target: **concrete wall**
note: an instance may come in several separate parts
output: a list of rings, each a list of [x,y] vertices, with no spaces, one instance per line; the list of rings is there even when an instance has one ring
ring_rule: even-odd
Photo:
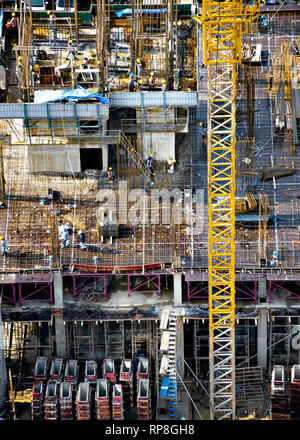
[[[46,171],[61,172],[81,172],[80,159],[80,151],[78,145],[72,145],[68,144],[68,145],[29,145],[28,148],[29,172],[42,172]]]

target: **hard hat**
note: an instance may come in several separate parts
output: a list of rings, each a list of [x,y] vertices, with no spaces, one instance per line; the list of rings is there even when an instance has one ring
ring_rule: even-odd
[[[139,84],[142,84],[143,82],[143,80],[141,78],[139,81]]]
[[[149,154],[150,157],[153,157],[153,154]]]
[[[37,72],[39,69],[39,65],[37,64],[35,64],[33,69]]]
[[[18,60],[21,60],[22,58],[22,56],[20,56],[19,55]]]
[[[109,167],[109,170],[112,170],[112,167]]]
[[[0,240],[3,240],[5,238],[2,236],[1,235]]]
[[[18,66],[22,66],[22,62],[20,60],[18,63]]]
[[[69,39],[69,43],[72,43],[72,39]]]
[[[131,151],[134,151],[134,148],[131,148]]]
[[[153,76],[156,74],[153,72],[151,72],[150,75]]]
[[[48,9],[47,14],[51,14],[51,11],[49,10]]]
[[[141,61],[139,57],[137,60],[137,63],[140,63]]]
[[[161,81],[164,83],[166,83],[166,80],[164,79]]]
[[[12,16],[13,17],[15,17],[15,13],[13,11]]]
[[[132,72],[130,76],[132,78],[135,76]]]
[[[199,126],[202,126],[202,122],[199,122]]]

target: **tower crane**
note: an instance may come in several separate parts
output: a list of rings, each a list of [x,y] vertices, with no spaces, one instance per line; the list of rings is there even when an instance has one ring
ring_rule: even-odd
[[[208,111],[207,137],[208,159],[208,239],[209,301],[209,356],[211,419],[235,419],[235,165],[236,93],[237,64],[242,62],[242,34],[248,31],[248,25],[259,16],[259,0],[247,2],[240,0],[203,0],[201,15],[193,17],[202,25],[204,64],[208,69]]]

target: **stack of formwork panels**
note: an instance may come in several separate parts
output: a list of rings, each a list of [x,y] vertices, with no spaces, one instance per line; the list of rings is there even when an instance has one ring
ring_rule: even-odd
[[[73,389],[76,390],[79,372],[79,368],[77,360],[75,360],[71,359],[67,361],[65,370],[64,379],[65,382],[71,382],[73,385]]]
[[[286,420],[290,419],[289,401],[287,395],[286,397],[285,377],[284,367],[279,365],[275,365],[272,372],[271,387],[271,404],[272,420]]]
[[[131,408],[133,405],[133,380],[132,367],[132,363],[131,359],[124,359],[121,363],[119,381],[121,382],[122,386],[124,404],[128,405]]]
[[[79,385],[76,398],[76,410],[77,420],[90,420],[91,410],[91,403],[90,394],[91,396],[90,384],[87,382],[81,382]]]
[[[294,417],[299,418],[300,416],[300,365],[297,364],[292,367],[291,372],[291,389],[290,406],[290,410]]]
[[[42,381],[33,384],[31,400],[31,419],[34,420],[41,420],[42,418],[43,402],[43,394],[44,386]]]
[[[50,380],[55,380],[59,383],[60,383],[62,379],[63,369],[63,359],[62,359],[57,358],[52,360],[50,370]]]
[[[137,409],[138,419],[141,420],[147,420],[151,419],[151,396],[149,379],[140,379],[138,384],[137,399]]]
[[[94,383],[96,383],[97,377],[97,364],[95,361],[91,360],[85,362],[85,374],[84,378],[85,382]]]
[[[42,381],[45,385],[45,383],[47,379],[47,358],[45,357],[37,357],[36,360],[34,374],[34,380],[35,382],[39,382]]]
[[[113,386],[112,403],[112,415],[114,420],[122,420],[124,419],[123,400],[122,385],[120,384],[116,384]]]
[[[109,420],[110,418],[109,397],[109,390],[108,383],[107,379],[98,379],[97,381],[95,398],[96,416],[98,420]]]
[[[47,420],[57,420],[58,416],[58,403],[57,399],[58,395],[58,386],[57,381],[49,380],[47,384],[46,392],[44,402],[44,419]]]
[[[103,362],[103,377],[107,379],[112,383],[115,383],[116,381],[115,368],[113,359],[104,359]]]
[[[70,382],[62,382],[60,386],[59,400],[60,406],[60,416],[61,420],[73,420],[73,384]]]

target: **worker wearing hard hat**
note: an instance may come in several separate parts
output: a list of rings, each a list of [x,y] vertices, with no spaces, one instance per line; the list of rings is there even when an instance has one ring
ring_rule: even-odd
[[[13,11],[11,20],[7,23],[6,22],[6,27],[9,28],[16,28],[17,24],[17,21],[15,11],[14,13]]]
[[[165,78],[164,80],[163,78],[162,83],[161,89],[164,93],[167,89],[167,86]]]
[[[152,175],[155,175],[153,171],[153,155],[154,154],[150,153],[147,159],[147,163],[146,163]]]
[[[135,77],[134,73],[131,73],[128,85],[129,89],[129,92],[134,92],[135,86]]]
[[[141,77],[142,73],[142,62],[140,58],[139,57],[136,61],[137,75],[139,77]]]
[[[6,253],[7,245],[7,243],[4,237],[2,236],[0,236],[0,240],[2,255],[3,257]]]
[[[66,60],[68,60],[70,55],[72,55],[75,60],[77,60],[77,58],[75,52],[75,46],[73,44],[73,40],[70,38],[68,41],[67,50],[68,48],[68,53],[65,59]]]
[[[51,36],[49,31],[49,40],[54,41],[55,41],[55,25],[56,17],[53,11],[49,10],[47,12],[49,20],[50,30],[52,31],[52,35]]]
[[[40,66],[37,64],[36,63],[33,67],[33,75],[34,83],[37,84],[39,83],[39,78]]]
[[[149,91],[153,91],[155,87],[155,85],[156,77],[155,72],[151,72],[150,74],[149,83]]]
[[[141,91],[142,89],[143,80],[141,79],[137,82],[136,89],[137,91]]]
[[[113,173],[112,167],[109,167],[107,173],[107,180],[109,181],[113,181],[114,174]]]

